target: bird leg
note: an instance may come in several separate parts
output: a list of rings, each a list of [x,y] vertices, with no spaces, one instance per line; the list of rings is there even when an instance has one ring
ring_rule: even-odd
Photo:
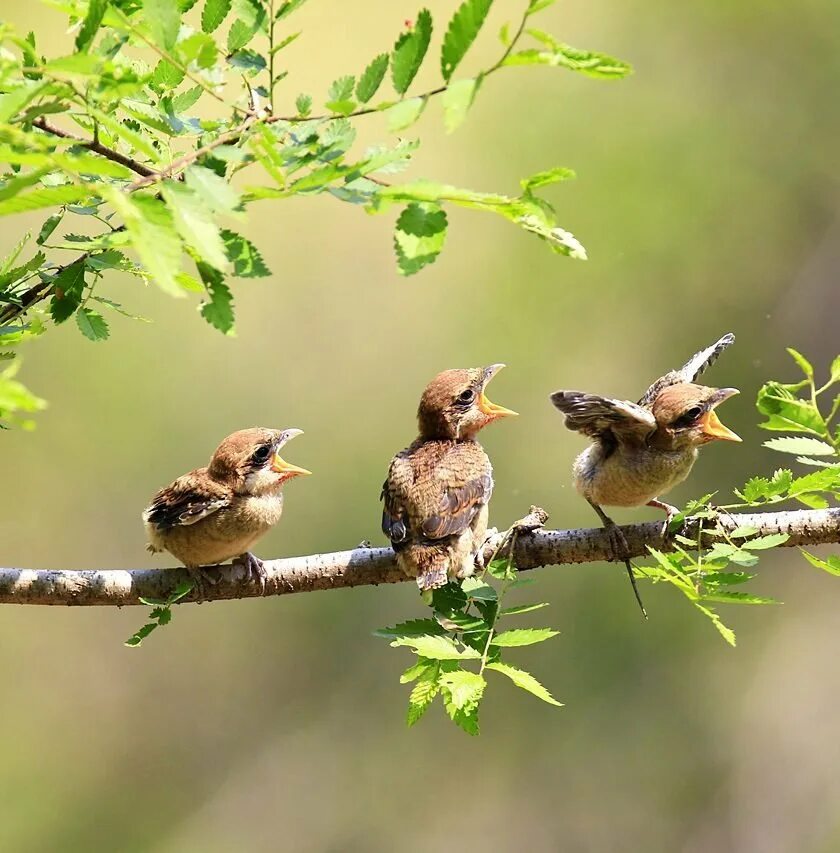
[[[614,561],[624,561],[635,597],[645,619],[648,617],[637,587],[636,581],[629,557],[629,547],[623,532],[613,520],[604,512],[600,506],[587,499],[602,521],[606,533],[609,539]]]
[[[201,567],[188,565],[186,568],[198,597],[199,602],[207,599],[209,590],[208,587],[215,584],[218,579],[205,569]]]
[[[663,510],[666,514],[666,520],[664,524],[662,537],[666,542],[669,537],[669,531],[670,525],[673,519],[679,512],[678,508],[654,498],[647,502],[647,506]]]
[[[263,561],[249,551],[244,553],[235,559],[234,563],[241,565],[245,568],[247,578],[251,581],[255,581],[259,583],[262,595],[264,595],[266,590],[266,582],[268,574],[264,566]]]

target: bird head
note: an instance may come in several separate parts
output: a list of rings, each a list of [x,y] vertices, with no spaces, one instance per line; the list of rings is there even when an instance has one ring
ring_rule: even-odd
[[[723,401],[739,393],[738,389],[730,388],[719,389],[688,383],[681,383],[664,388],[652,403],[652,411],[658,426],[653,443],[668,449],[682,449],[690,447],[698,447],[717,439],[740,442],[742,438],[722,424],[714,410]]]
[[[423,438],[467,440],[472,439],[480,429],[498,418],[516,415],[514,411],[493,403],[486,398],[485,389],[492,377],[506,365],[495,364],[485,368],[451,369],[438,374],[423,392],[418,410],[418,420],[420,433]]]
[[[280,455],[279,451],[287,441],[301,434],[303,430],[297,429],[276,430],[265,428],[251,428],[234,432],[223,440],[214,453],[208,468],[210,476],[231,486],[236,493],[246,495],[261,495],[277,491],[282,484],[293,477],[311,474],[308,470],[286,462]]]

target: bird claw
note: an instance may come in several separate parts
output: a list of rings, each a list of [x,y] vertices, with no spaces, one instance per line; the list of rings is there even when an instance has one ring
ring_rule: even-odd
[[[249,581],[258,583],[261,591],[261,595],[265,595],[268,573],[264,565],[263,561],[250,552],[246,552],[237,558],[234,562],[244,567],[246,572],[246,576]]]
[[[208,598],[209,587],[215,585],[218,581],[218,577],[202,567],[191,567],[187,566],[187,571],[193,584],[194,589],[197,595],[198,604]]]

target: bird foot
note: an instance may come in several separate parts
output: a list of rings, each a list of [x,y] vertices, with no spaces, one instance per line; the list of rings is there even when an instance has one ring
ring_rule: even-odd
[[[639,592],[637,586],[633,568],[630,562],[629,546],[623,532],[619,526],[609,518],[604,523],[604,528],[609,540],[613,562],[624,562],[638,604],[645,619],[648,617]]]
[[[261,595],[265,595],[268,573],[264,565],[263,561],[250,552],[246,552],[234,560],[235,564],[241,565],[245,568],[246,576],[249,581],[255,581],[260,585]]]
[[[210,587],[215,585],[218,581],[218,576],[203,568],[199,567],[189,567],[188,565],[187,570],[197,595],[199,603],[207,599]]]

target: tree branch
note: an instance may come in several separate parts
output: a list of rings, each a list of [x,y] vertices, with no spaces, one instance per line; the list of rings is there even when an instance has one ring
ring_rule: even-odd
[[[396,565],[392,549],[360,546],[354,550],[265,561],[268,582],[264,593],[257,581],[248,578],[242,565],[230,565],[217,568],[218,580],[207,592],[204,600],[225,600],[408,581]],[[33,570],[8,568],[0,570],[0,603],[50,605],[119,606],[140,604],[140,597],[164,599],[189,577],[185,569],[107,570],[76,571],[68,570]],[[612,560],[609,541],[602,528],[591,529],[522,531],[518,534],[515,549],[516,564],[521,571],[550,565],[561,565]],[[840,543],[840,508],[833,509],[722,515],[718,522],[728,532],[739,526],[755,527],[761,534],[786,533],[789,537],[785,547]],[[648,546],[671,551],[662,541],[662,522],[649,522],[622,527],[631,557],[646,556]],[[503,534],[495,534],[485,543],[484,556],[488,560],[499,547]],[[700,519],[687,519],[684,535],[697,538]],[[184,603],[199,600],[194,590],[183,599]]]

